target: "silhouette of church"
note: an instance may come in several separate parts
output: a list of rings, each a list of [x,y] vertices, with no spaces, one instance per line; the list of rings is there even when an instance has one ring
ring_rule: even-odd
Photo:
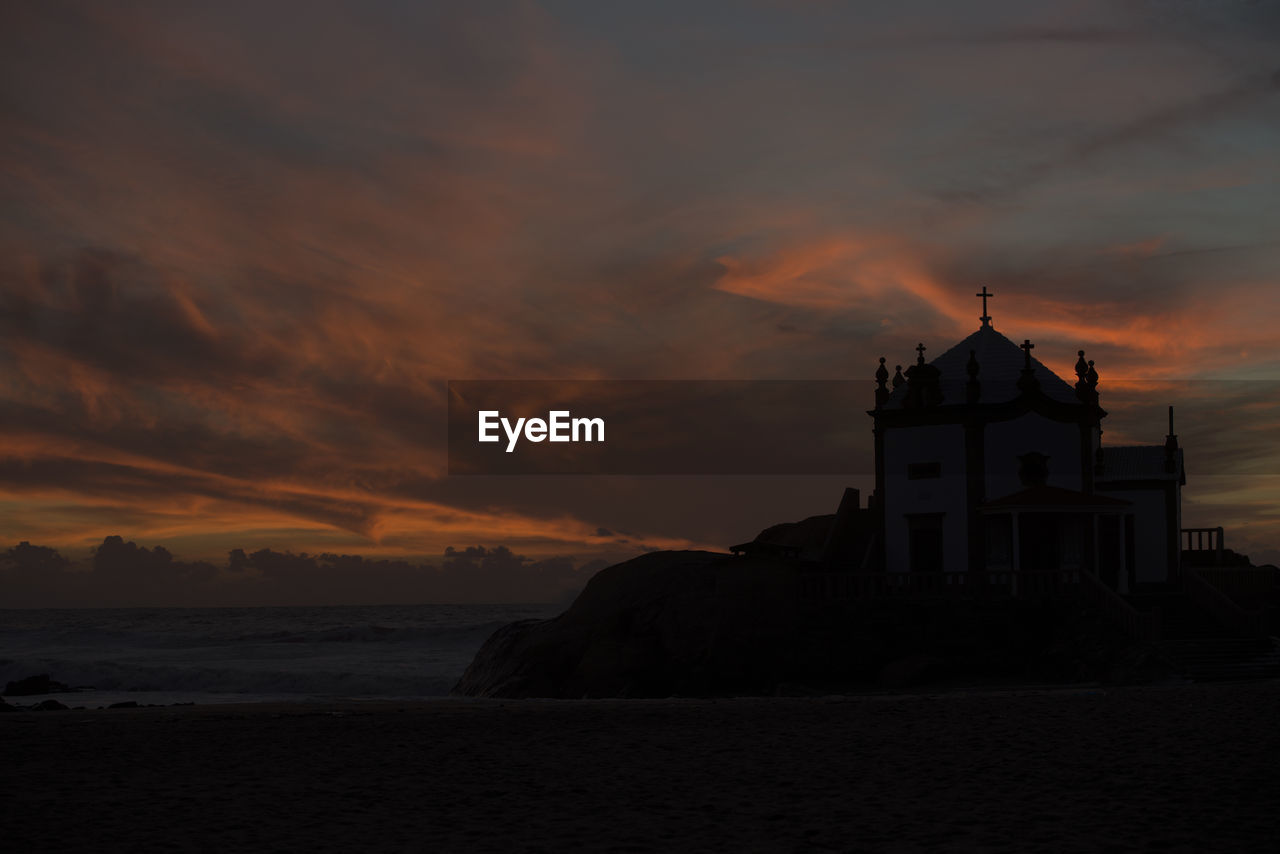
[[[1019,345],[993,328],[984,287],[980,328],[935,358],[927,361],[925,344],[917,344],[915,364],[891,374],[883,357],[875,374],[873,421],[876,485],[864,508],[857,488],[847,488],[836,513],[770,526],[752,541],[729,547],[735,554],[796,565],[800,600],[821,610],[829,603],[858,601],[859,615],[875,614],[875,600],[1064,601],[1079,603],[1145,649],[1158,649],[1157,659],[1185,678],[1201,681],[1280,677],[1280,641],[1273,641],[1280,572],[1274,566],[1252,567],[1247,557],[1223,548],[1223,528],[1181,528],[1181,489],[1187,482],[1170,406],[1168,433],[1161,444],[1116,447],[1104,444],[1098,370],[1078,349],[1074,384],[1060,378],[1032,355],[1035,345],[1027,338]],[[963,607],[950,613],[962,622],[977,615],[1011,613]],[[886,606],[881,618],[901,620],[915,612]]]
[[[1173,431],[1171,406],[1168,433],[1162,445],[1104,447],[1098,371],[1079,349],[1074,385],[1059,377],[1033,356],[1031,340],[1017,344],[993,328],[984,287],[980,328],[929,362],[920,343],[915,364],[890,376],[883,357],[876,373],[875,408],[868,413],[874,420],[875,474],[870,545],[863,564],[893,572],[1011,573],[1046,570],[1087,570],[1118,592],[1176,580],[1180,564],[1181,487],[1185,484],[1182,452]]]

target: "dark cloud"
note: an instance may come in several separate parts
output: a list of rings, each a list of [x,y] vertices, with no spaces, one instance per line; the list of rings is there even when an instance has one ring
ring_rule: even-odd
[[[9,607],[161,606],[432,603],[524,603],[561,602],[573,596],[604,563],[600,561],[582,563],[567,557],[534,559],[514,553],[504,546],[448,548],[438,564],[333,553],[312,554],[263,550],[232,549],[224,563],[182,561],[161,546],[147,548],[113,534],[105,538],[86,561],[75,564],[55,549],[23,542],[0,553],[0,591]]]
[[[69,564],[69,560],[52,547],[44,546],[34,546],[26,540],[0,554],[0,567],[24,574],[44,574],[61,571]]]
[[[1054,176],[1078,169],[1109,154],[1135,146],[1168,147],[1180,131],[1202,130],[1205,126],[1239,111],[1254,108],[1263,109],[1280,94],[1280,73],[1269,73],[1249,75],[1227,87],[1182,100],[1080,138],[1052,157],[1032,162],[995,185],[983,187],[952,188],[938,192],[939,198],[951,202],[974,203],[992,203],[1025,190]]]
[[[138,258],[104,248],[85,248],[61,263],[45,265],[38,281],[23,281],[11,273],[6,277],[0,326],[9,341],[57,351],[98,370],[141,380],[158,380],[196,375],[233,379],[235,375],[260,374],[267,365],[241,340],[222,340],[197,304]]]
[[[1276,86],[1274,74],[1266,73],[1243,78],[1230,86],[1179,102],[1137,117],[1131,122],[1096,135],[1073,145],[1060,163],[1066,165],[1101,155],[1113,149],[1162,136],[1183,128],[1200,127],[1234,110],[1257,104],[1261,106],[1265,101],[1275,97],[1280,88]]]
[[[56,1],[8,8],[0,45],[0,395],[0,534],[79,550],[116,529],[196,558],[218,555],[239,542],[271,547],[194,584],[213,597],[224,582],[280,602],[315,571],[331,591],[412,600],[430,573],[367,564],[437,555],[450,543],[504,542],[511,551],[458,552],[445,560],[494,586],[565,577],[543,554],[609,561],[644,549],[738,542],[772,522],[830,511],[847,479],[445,478],[444,384],[450,379],[866,379],[882,354],[905,362],[922,336],[932,347],[970,332],[978,313],[967,294],[991,285],[997,326],[1068,355],[1087,345],[1105,376],[1234,376],[1275,366],[1273,208],[1277,14],[1275,4],[1076,4],[1064,10],[1001,0],[968,4],[490,4],[328,3],[301,14],[292,5],[115,3],[107,7]],[[1187,423],[1192,469],[1239,471],[1268,444],[1261,421],[1239,453]],[[69,585],[99,574],[80,566],[49,572]],[[870,445],[869,426],[855,412],[848,433]],[[159,574],[154,548],[127,553]],[[1119,392],[1109,405],[1120,432],[1127,414]],[[1146,399],[1133,401],[1134,436],[1146,417]]]

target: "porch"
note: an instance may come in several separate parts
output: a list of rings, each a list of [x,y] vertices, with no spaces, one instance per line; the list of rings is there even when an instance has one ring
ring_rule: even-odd
[[[986,574],[1002,578],[1007,575],[1014,586],[1031,572],[1090,573],[1114,592],[1125,594],[1135,587],[1134,532],[1133,505],[1124,500],[1041,485],[987,502],[978,509],[983,521],[983,564]]]

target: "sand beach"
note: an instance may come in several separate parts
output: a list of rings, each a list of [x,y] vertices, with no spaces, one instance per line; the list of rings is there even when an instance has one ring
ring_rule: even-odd
[[[7,850],[266,851],[725,851],[1272,851],[1279,835],[1280,683],[1153,687],[995,690],[912,695],[706,700],[460,700],[265,704],[11,713],[0,716],[8,814],[0,834]]]

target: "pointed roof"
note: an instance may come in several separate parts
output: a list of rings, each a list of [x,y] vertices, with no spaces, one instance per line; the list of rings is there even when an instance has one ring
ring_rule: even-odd
[[[1007,402],[1020,396],[1017,382],[1026,361],[1022,348],[987,324],[976,331],[928,363],[939,370],[944,405],[966,403],[967,366],[970,350],[974,351],[979,367],[978,379],[981,386],[980,403],[986,404]],[[1041,389],[1046,396],[1064,403],[1079,404],[1074,388],[1032,356],[1031,363]],[[903,384],[891,394],[884,408],[902,408],[907,394],[907,385]]]

